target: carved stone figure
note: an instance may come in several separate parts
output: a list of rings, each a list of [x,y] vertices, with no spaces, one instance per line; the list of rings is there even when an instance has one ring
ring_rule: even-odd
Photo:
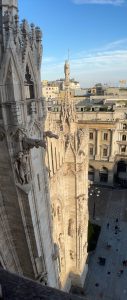
[[[59,236],[58,240],[60,247],[60,248],[63,252],[64,248],[64,238],[63,233],[60,233]]]
[[[0,141],[3,141],[5,137],[5,133],[1,131],[0,132]]]
[[[83,201],[82,197],[79,197],[78,202],[78,208],[80,212],[82,211],[83,207],[83,203],[84,199]]]
[[[35,147],[36,148],[42,147],[42,148],[46,149],[46,142],[44,140],[34,139],[29,138],[25,137],[24,137],[22,141],[23,148],[25,151],[29,151],[31,149]]]
[[[61,267],[65,267],[65,261],[64,257],[61,257],[60,261]]]
[[[43,135],[45,137],[53,138],[58,139],[59,139],[59,137],[56,133],[55,135],[52,131],[45,131]]]
[[[56,216],[56,212],[54,202],[51,206],[52,210],[52,217],[55,217]]]
[[[84,133],[82,129],[78,129],[77,133],[78,147],[78,149],[81,145],[84,138]]]
[[[70,143],[71,137],[68,133],[65,137],[65,152],[67,150]]]
[[[39,277],[38,279],[40,283],[44,286],[47,285],[47,281],[48,277],[47,279],[47,273],[46,272],[42,272],[42,273]]]
[[[73,219],[69,219],[68,228],[68,235],[72,237],[73,237],[74,233],[74,223]]]
[[[24,152],[20,151],[17,156],[15,162],[15,169],[17,176],[18,180],[22,185],[24,184],[28,184],[30,181],[30,175],[29,160],[29,156],[28,152]]]

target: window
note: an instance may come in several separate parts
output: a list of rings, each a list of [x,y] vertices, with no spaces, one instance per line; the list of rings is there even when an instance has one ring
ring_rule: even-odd
[[[108,150],[109,149],[105,148],[103,150],[103,155],[105,158],[108,154]]]
[[[125,153],[126,151],[126,146],[122,146],[121,149],[121,153]]]
[[[105,140],[109,139],[108,138],[108,133],[104,133],[103,138]]]
[[[122,141],[126,141],[126,135],[122,135]]]
[[[93,132],[90,132],[89,135],[89,137],[92,141],[93,139]]]
[[[83,108],[81,108],[82,113],[83,112]]]
[[[127,129],[127,124],[123,124],[123,129]]]
[[[92,155],[93,155],[93,147],[90,147],[89,150],[89,154]]]

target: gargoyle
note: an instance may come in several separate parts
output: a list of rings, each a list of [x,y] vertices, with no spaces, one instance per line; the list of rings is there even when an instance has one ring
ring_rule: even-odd
[[[45,139],[45,137],[47,137],[52,138],[59,139],[59,137],[56,133],[55,135],[52,131],[45,131],[43,135]]]
[[[25,151],[29,151],[31,149],[35,147],[36,148],[42,147],[42,148],[46,149],[46,142],[45,140],[33,139],[25,137],[24,137],[22,141],[23,148]]]

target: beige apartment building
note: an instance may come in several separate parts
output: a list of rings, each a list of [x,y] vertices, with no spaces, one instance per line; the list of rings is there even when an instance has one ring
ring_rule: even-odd
[[[55,99],[59,101],[59,99],[65,99],[66,89],[66,84],[65,79],[62,79],[54,81],[43,80],[42,83],[42,93],[43,97],[47,100]],[[74,96],[75,95],[75,91],[79,89],[80,91],[80,86],[79,82],[73,79],[70,79],[69,82],[69,88],[70,96]]]
[[[47,100],[48,99],[56,99],[54,98],[58,97],[59,91],[59,87],[57,85],[50,83],[49,85],[48,81],[46,85],[45,83],[43,84],[42,82],[42,93],[43,97]]]

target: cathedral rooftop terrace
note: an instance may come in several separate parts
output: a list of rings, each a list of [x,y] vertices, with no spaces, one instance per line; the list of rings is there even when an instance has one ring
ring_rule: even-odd
[[[2,269],[0,271],[0,299],[17,300],[35,300],[33,299],[40,300],[79,300],[83,299],[85,300],[84,295],[83,298],[76,295],[66,293],[56,289],[41,285],[41,284],[23,277],[21,277],[15,274],[10,273]]]

